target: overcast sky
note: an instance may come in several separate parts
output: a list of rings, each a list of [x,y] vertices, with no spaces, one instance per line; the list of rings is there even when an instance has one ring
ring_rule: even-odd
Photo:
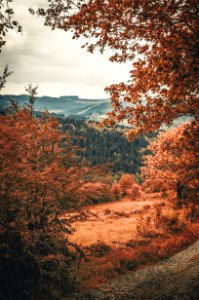
[[[23,94],[25,86],[30,83],[39,85],[39,95],[49,95],[53,96],[68,95],[78,95],[81,97],[100,98],[109,97],[104,91],[105,87],[113,83],[117,83],[128,79],[130,64],[119,64],[108,62],[108,55],[102,55],[97,53],[91,54],[81,47],[82,42],[72,40],[71,34],[58,30],[53,31],[43,25],[43,20],[29,14],[28,8],[42,6],[46,4],[48,0],[14,0],[13,6],[15,13],[14,19],[18,20],[23,28],[23,34],[21,35],[14,32],[10,32],[7,37],[6,47],[4,46],[0,55],[0,65],[1,71],[7,63],[10,69],[14,72],[9,78],[6,87],[0,92],[3,94]]]

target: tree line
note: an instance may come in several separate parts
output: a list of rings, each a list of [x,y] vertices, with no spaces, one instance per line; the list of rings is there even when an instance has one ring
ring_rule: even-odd
[[[140,150],[146,147],[148,143],[145,137],[141,136],[133,141],[129,141],[125,135],[125,130],[126,128],[118,126],[118,128],[102,128],[98,123],[92,122],[87,121],[81,118],[70,118],[68,117],[64,119],[59,119],[62,125],[63,131],[68,131],[70,134],[72,143],[81,149],[78,151],[78,155],[83,159],[89,162],[91,166],[96,166],[102,164],[109,164],[110,170],[114,173],[120,172],[121,173],[127,173],[134,174],[139,173],[142,162],[142,154]]]

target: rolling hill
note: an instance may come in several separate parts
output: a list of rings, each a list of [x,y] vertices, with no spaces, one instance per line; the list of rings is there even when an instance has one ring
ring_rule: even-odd
[[[37,101],[35,103],[35,111],[42,111],[47,110],[51,113],[62,114],[60,115],[67,116],[76,115],[88,118],[92,118],[96,120],[102,118],[110,109],[109,99],[92,99],[80,98],[77,96],[65,96],[57,97],[43,96],[41,97],[37,97]],[[8,105],[9,105],[9,100],[11,99],[17,102],[18,105],[21,106],[25,105],[28,101],[28,95],[0,95],[0,109]]]

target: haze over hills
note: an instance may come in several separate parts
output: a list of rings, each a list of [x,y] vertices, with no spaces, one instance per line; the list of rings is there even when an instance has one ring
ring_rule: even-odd
[[[77,116],[97,121],[101,121],[105,117],[106,113],[110,111],[111,107],[108,99],[104,98],[105,99],[95,99],[79,98],[79,96],[73,95],[64,96],[56,97],[47,96],[37,97],[34,107],[36,112],[41,112],[47,110],[56,117]],[[9,105],[9,100],[15,100],[19,106],[23,106],[28,102],[29,96],[25,94],[19,95],[0,95],[0,109],[1,109]],[[190,117],[185,117],[178,118],[174,121],[172,126],[176,127],[181,123],[190,119]],[[161,129],[167,129],[167,126],[163,125]],[[127,122],[122,122],[124,124],[128,126]],[[124,106],[127,104],[125,102]]]
[[[51,113],[55,113],[59,115],[66,116],[76,115],[88,118],[92,118],[96,120],[101,119],[110,109],[109,99],[92,99],[80,98],[77,96],[65,96],[57,97],[43,96],[41,97],[37,97],[37,101],[36,101],[34,106],[36,111],[43,111],[47,110]],[[2,108],[9,105],[9,98],[17,102],[20,107],[28,103],[28,95],[21,95],[0,95],[0,107]]]

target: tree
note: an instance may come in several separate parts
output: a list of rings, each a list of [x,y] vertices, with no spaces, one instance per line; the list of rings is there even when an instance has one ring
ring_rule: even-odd
[[[113,200],[116,201],[120,199],[121,197],[121,191],[120,187],[118,183],[113,183],[110,190],[111,195]]]
[[[156,131],[163,124],[170,125],[175,118],[182,116],[190,116],[197,120],[199,111],[198,102],[198,48],[199,36],[198,9],[197,0],[170,0],[166,1],[154,0],[139,1],[135,0],[126,0],[120,1],[112,0],[68,1],[62,0],[58,1],[50,0],[48,9],[38,9],[38,14],[45,18],[45,24],[49,26],[67,31],[73,31],[73,38],[77,39],[83,36],[89,40],[84,46],[91,52],[99,48],[102,54],[107,47],[115,51],[109,60],[119,62],[132,61],[132,69],[130,73],[130,79],[128,83],[113,84],[106,89],[110,93],[113,110],[109,115],[109,125],[125,119],[135,127],[129,134],[130,138],[141,133]]]
[[[120,189],[122,194],[122,196],[126,196],[127,194],[127,190],[131,189],[132,185],[134,185],[135,181],[134,183],[134,179],[132,175],[130,174],[123,174],[120,179],[119,184]]]
[[[186,124],[183,124],[177,128],[172,129],[163,133],[159,134],[157,140],[153,141],[147,149],[152,153],[145,156],[145,167],[142,168],[142,175],[146,178],[143,187],[150,192],[158,191],[169,196],[175,198],[178,204],[182,204],[182,202],[189,202],[197,203],[199,198],[199,188],[198,190],[199,182],[199,151],[198,153],[199,145],[199,125],[193,121]]]
[[[34,118],[32,114],[32,107],[20,109],[16,113],[0,116],[0,244],[0,299],[59,299],[73,287],[70,277],[70,267],[74,258],[74,253],[68,240],[68,236],[72,231],[70,220],[66,218],[61,218],[63,213],[59,202],[64,200],[65,211],[69,212],[76,210],[82,197],[78,191],[81,186],[82,171],[76,162],[75,149],[70,144],[69,137],[60,131],[58,122],[47,114],[38,119]]]
[[[98,182],[94,182],[90,181],[85,183],[81,186],[80,191],[82,193],[84,202],[88,204],[93,204],[110,201],[111,196],[110,193],[110,188],[109,184],[104,183],[99,181]]]
[[[137,200],[138,196],[139,198],[141,194],[141,190],[139,185],[135,183],[128,189],[127,188],[126,194],[127,192],[128,197],[133,200]]]

